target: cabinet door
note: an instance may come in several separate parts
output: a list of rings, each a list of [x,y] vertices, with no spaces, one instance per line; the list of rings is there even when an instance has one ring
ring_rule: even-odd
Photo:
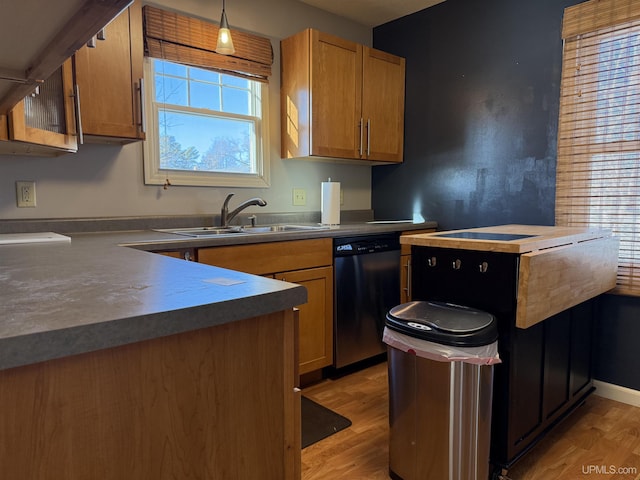
[[[404,124],[405,74],[405,59],[374,49],[364,47],[363,59],[362,115],[365,125],[364,156],[370,160],[402,162],[403,156]]]
[[[72,66],[70,60],[62,65],[59,69],[40,86],[37,92],[18,103],[9,113],[8,119],[9,127],[9,139],[22,142],[50,147],[60,150],[72,152],[77,151],[77,140],[75,124],[73,78]]]
[[[74,58],[76,79],[79,91],[83,134],[90,136],[108,137],[116,139],[131,140],[144,139],[142,128],[140,83],[142,78],[143,58],[141,7],[136,1],[131,7],[123,12],[104,28],[105,40],[96,40],[94,49],[85,46],[76,53]]]
[[[333,364],[333,267],[323,267],[276,274],[275,278],[280,280],[302,285],[307,288],[308,300],[306,304],[298,306],[299,310],[299,373],[304,374]]]
[[[356,159],[360,157],[361,140],[364,134],[361,124],[361,113],[362,53],[362,46],[312,29],[311,48],[311,79],[310,83],[311,93],[311,155]]]

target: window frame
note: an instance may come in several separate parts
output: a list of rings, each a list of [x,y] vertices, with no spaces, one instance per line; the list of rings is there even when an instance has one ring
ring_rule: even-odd
[[[599,76],[609,75],[619,68],[616,62],[634,60],[637,56],[616,45],[617,36],[623,32],[625,37],[637,37],[640,26],[640,4],[633,0],[590,0],[565,9],[563,24],[563,56],[558,134],[558,162],[556,174],[556,225],[609,229],[620,239],[617,286],[611,293],[640,297],[640,225],[637,220],[640,216],[640,196],[634,193],[640,190],[640,126],[635,119],[628,123],[640,106],[638,63],[629,62],[635,69],[628,74],[629,64],[624,63],[625,77],[633,80],[622,92],[615,92],[616,101],[622,100],[624,109],[629,108],[629,112],[614,113],[615,106],[608,103],[608,92],[620,88],[618,77],[608,78]],[[625,55],[613,61],[611,54],[624,51]]]
[[[144,57],[144,77],[146,86],[144,98],[146,117],[146,139],[143,144],[144,182],[148,185],[164,185],[169,181],[171,185],[192,186],[235,187],[261,188],[270,187],[269,136],[269,95],[268,82],[256,82],[261,89],[260,96],[261,118],[256,124],[256,143],[255,147],[256,165],[256,174],[176,170],[160,168],[159,126],[157,121],[159,108],[155,100],[155,81],[151,57]],[[220,73],[233,76],[232,72],[220,72]],[[229,118],[234,116],[230,113]]]

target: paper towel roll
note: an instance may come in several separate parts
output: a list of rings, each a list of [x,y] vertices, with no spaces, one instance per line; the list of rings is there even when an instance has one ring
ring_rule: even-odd
[[[321,223],[325,225],[336,225],[340,224],[340,182],[332,182],[322,182],[321,187]]]

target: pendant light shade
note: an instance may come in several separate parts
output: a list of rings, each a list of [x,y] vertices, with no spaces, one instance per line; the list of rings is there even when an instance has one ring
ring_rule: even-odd
[[[223,0],[223,5],[221,18],[216,48],[215,51],[220,54],[227,55],[235,54],[235,50],[231,36],[225,10],[225,0]]]

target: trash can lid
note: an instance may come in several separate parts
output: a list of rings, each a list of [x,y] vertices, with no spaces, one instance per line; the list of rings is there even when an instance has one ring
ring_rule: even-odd
[[[449,303],[430,301],[413,301],[393,307],[388,313],[386,319],[386,325],[393,329],[412,336],[448,345],[477,346],[489,344],[497,339],[497,327],[495,317],[490,313],[459,305]]]

